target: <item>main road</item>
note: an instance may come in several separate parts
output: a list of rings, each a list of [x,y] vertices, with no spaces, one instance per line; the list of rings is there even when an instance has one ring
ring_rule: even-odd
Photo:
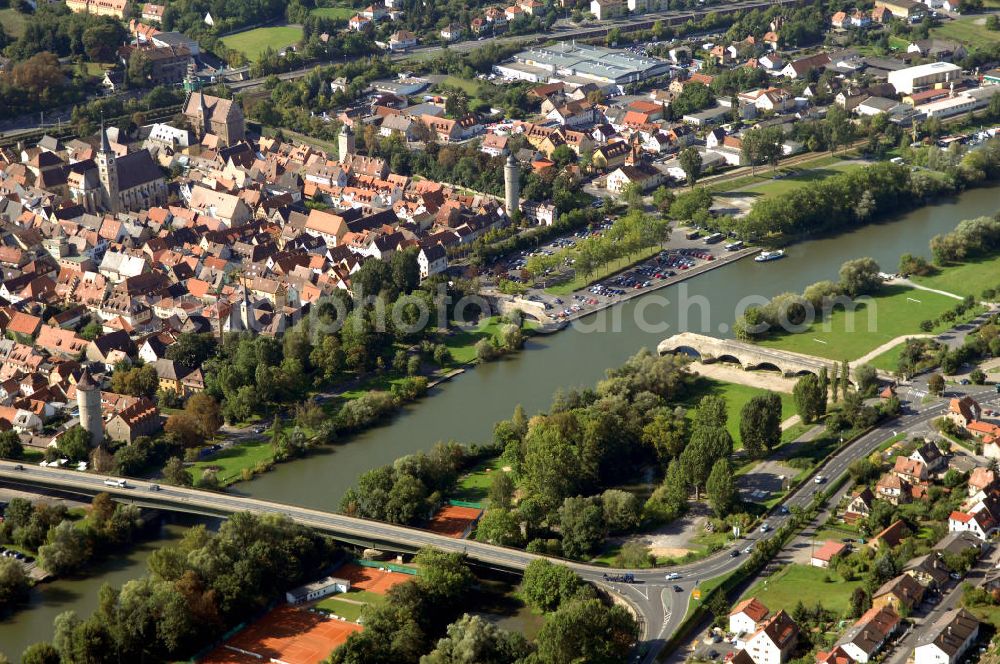
[[[524,551],[467,540],[458,540],[422,530],[270,501],[130,479],[124,488],[115,484],[119,479],[101,475],[0,461],[0,483],[45,488],[89,495],[106,492],[123,501],[178,511],[223,516],[245,511],[286,515],[298,523],[331,535],[338,539],[362,545],[412,551],[429,545],[445,551],[463,553],[482,564],[510,570],[523,570],[531,561],[544,557]],[[641,570],[611,569],[583,563],[561,560],[553,561],[568,566],[587,580],[611,590],[635,609],[642,621],[643,637],[647,645],[643,661],[651,662],[682,623],[691,593],[700,582],[729,573],[744,563],[745,555],[732,556],[728,549],[697,562],[669,568],[669,573],[681,576],[668,582],[663,569]],[[895,433],[910,430],[944,414],[947,403],[940,399],[928,404],[915,405],[904,402],[904,414],[882,424],[837,452],[817,470],[833,482],[845,473],[853,460],[867,455]],[[775,509],[767,519],[771,529],[738,544],[742,549],[772,536],[789,517]],[[783,503],[785,507],[806,506],[818,488],[808,481],[794,491]],[[608,582],[607,575],[633,573],[636,583],[626,584]],[[996,392],[991,388],[974,388],[967,393],[980,399]]]

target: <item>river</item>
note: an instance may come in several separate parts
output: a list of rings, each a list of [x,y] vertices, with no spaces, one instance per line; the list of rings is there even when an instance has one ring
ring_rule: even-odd
[[[335,511],[342,495],[364,471],[388,463],[405,454],[427,449],[437,441],[488,442],[494,422],[508,417],[519,402],[529,414],[548,408],[553,392],[559,387],[590,386],[602,377],[606,368],[619,365],[642,346],[652,349],[665,337],[684,330],[727,337],[740,301],[747,296],[769,297],[784,291],[800,292],[805,286],[823,279],[834,279],[841,264],[850,258],[873,256],[886,271],[894,271],[902,252],[929,256],[928,243],[933,235],[952,230],[960,220],[998,212],[1000,187],[974,189],[944,203],[915,210],[890,221],[831,238],[805,242],[789,247],[783,260],[762,264],[743,260],[591,316],[555,335],[529,339],[525,352],[469,371],[432,390],[428,397],[407,407],[387,423],[303,460],[283,464],[232,491],[254,497]],[[143,573],[152,544],[137,547],[125,559],[107,562],[85,580],[55,581],[34,594],[31,605],[0,623],[0,652],[16,657],[27,644],[51,637],[52,618],[70,608],[85,616],[95,607],[98,588],[106,581],[118,585]],[[691,320],[682,326],[679,303],[686,299]],[[698,301],[711,302],[704,319]],[[164,533],[175,538],[178,526],[168,526]]]

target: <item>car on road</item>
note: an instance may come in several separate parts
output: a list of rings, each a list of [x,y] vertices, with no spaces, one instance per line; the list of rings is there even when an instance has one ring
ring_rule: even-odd
[[[962,575],[958,573],[954,572],[953,572],[949,575],[951,579],[956,580],[960,580],[962,577]]]
[[[814,479],[814,483],[818,484],[822,484],[825,480],[825,477],[822,475],[817,475]]]
[[[671,572],[665,576],[665,580],[670,581],[682,578],[680,574],[675,572]]]
[[[761,525],[759,529],[761,533],[765,533],[769,531],[771,529],[770,528],[769,524],[765,522]]]
[[[779,506],[778,511],[779,513],[784,515],[789,513],[789,509],[786,505],[783,505]]]
[[[159,485],[154,483],[154,484],[149,485],[148,489],[151,491],[157,492],[161,490],[160,486]]]
[[[748,555],[751,553],[753,546],[752,542],[742,550],[743,554],[747,554]]]
[[[673,591],[676,592],[681,592],[684,590],[678,585],[673,585]]]
[[[14,470],[19,471],[23,471],[24,469],[23,465],[19,464],[17,464],[14,466]]]
[[[730,552],[730,557],[735,558],[739,556],[741,552],[737,549],[735,549]]]

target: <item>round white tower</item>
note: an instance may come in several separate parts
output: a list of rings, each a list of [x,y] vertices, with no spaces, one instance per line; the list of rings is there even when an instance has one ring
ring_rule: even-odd
[[[519,195],[520,191],[519,172],[519,165],[512,153],[507,158],[504,168],[505,196],[505,200],[506,212],[509,217],[513,215],[514,211],[519,210]]]
[[[76,385],[77,393],[77,401],[79,412],[80,425],[90,433],[90,443],[92,447],[96,447],[102,442],[104,437],[102,417],[101,394],[99,387],[90,376],[89,371],[85,369]]]

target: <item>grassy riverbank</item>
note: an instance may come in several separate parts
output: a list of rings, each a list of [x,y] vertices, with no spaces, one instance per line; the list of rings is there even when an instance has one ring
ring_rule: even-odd
[[[982,296],[983,290],[1000,288],[1000,254],[992,257],[977,258],[971,259],[958,265],[949,266],[939,270],[936,274],[924,277],[911,277],[912,281],[926,287],[941,290],[963,296],[972,296],[978,299]]]
[[[780,334],[757,341],[759,345],[770,348],[801,353],[835,360],[854,360],[900,336],[920,333],[920,323],[925,320],[932,320],[954,307],[957,301],[950,297],[905,286],[887,285],[875,297],[859,299],[851,312],[839,307],[828,316],[818,319],[801,332]]]

